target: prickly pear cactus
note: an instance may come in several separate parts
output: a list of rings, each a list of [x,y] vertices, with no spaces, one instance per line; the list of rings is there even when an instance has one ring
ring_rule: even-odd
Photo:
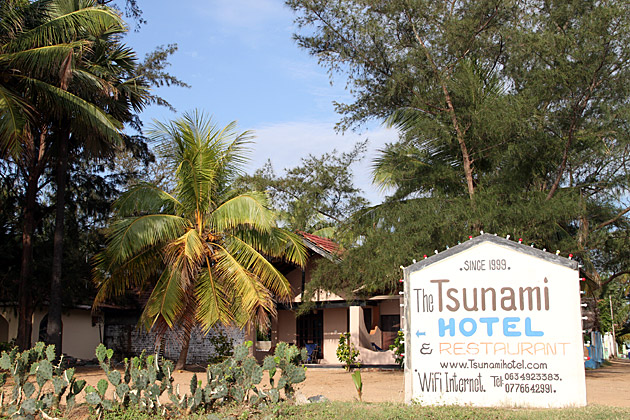
[[[268,371],[270,390],[264,391],[265,397],[274,403],[278,401],[280,397],[280,390],[284,390],[285,395],[289,398],[293,398],[294,392],[293,385],[304,381],[306,377],[306,368],[302,365],[307,359],[307,354],[306,349],[300,349],[295,346],[282,342],[277,345],[273,356],[269,355],[264,359],[262,369]],[[275,377],[279,370],[280,374],[278,378]]]
[[[55,366],[55,349],[53,345],[46,346],[43,342],[38,342],[34,347],[21,353],[15,348],[8,352],[4,351],[0,356],[0,369],[8,371],[0,375],[0,386],[4,385],[9,374],[13,380],[14,384],[9,395],[4,395],[4,390],[0,395],[0,416],[8,416],[21,419],[34,419],[36,415],[41,414],[47,416],[58,410],[62,397],[66,395],[66,414],[73,408],[75,396],[83,389],[84,382],[78,381],[74,378],[74,369],[65,370],[61,368],[62,358]]]
[[[132,406],[141,411],[156,413],[163,411],[159,398],[164,392],[172,387],[172,380],[173,364],[169,361],[164,361],[160,364],[159,357],[151,355],[147,356],[145,351],[138,357],[130,359],[124,359],[124,369],[123,373],[111,367],[111,359],[113,355],[113,350],[107,348],[101,344],[96,348],[96,355],[100,365],[105,373],[107,380],[103,379],[95,389],[90,387],[86,388],[86,400],[96,411],[99,415],[105,410],[109,410],[118,405],[125,407]],[[113,389],[112,400],[107,400],[105,393],[110,383]]]

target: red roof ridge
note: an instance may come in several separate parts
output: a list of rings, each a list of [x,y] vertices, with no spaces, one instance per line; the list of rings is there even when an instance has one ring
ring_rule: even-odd
[[[336,256],[340,255],[342,251],[340,245],[330,239],[302,231],[297,231],[297,233],[304,237],[304,238],[323,250],[327,252]]]

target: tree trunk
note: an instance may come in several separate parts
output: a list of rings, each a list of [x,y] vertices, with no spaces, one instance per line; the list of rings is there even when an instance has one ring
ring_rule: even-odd
[[[50,291],[48,313],[47,336],[47,343],[55,345],[55,351],[58,358],[62,352],[62,274],[64,227],[65,205],[65,196],[67,180],[67,170],[69,155],[68,147],[69,139],[69,133],[65,130],[60,137],[60,142],[58,154],[56,180],[57,185],[56,198],[56,207],[55,228],[53,240],[53,252],[52,269]]]
[[[185,369],[186,362],[190,344],[191,332],[188,328],[184,328],[184,331],[182,339],[182,349],[181,347],[179,358],[176,364],[175,369]]]
[[[460,126],[457,114],[451,98],[450,92],[440,70],[434,60],[425,41],[420,35],[412,21],[410,16],[407,12],[406,14],[412,28],[416,39],[422,48],[428,61],[429,61],[437,79],[442,89],[445,101],[447,105],[447,109],[462,154],[462,160],[467,189],[471,201],[473,200],[475,191],[472,162],[461,127]],[[482,26],[485,27],[491,21],[488,21]]]
[[[30,170],[27,182],[25,204],[23,215],[22,248],[20,279],[18,295],[18,329],[17,333],[16,344],[22,351],[31,348],[32,323],[33,307],[32,302],[31,285],[33,266],[33,235],[35,228],[35,213],[37,202],[38,177],[34,170]]]
[[[22,351],[31,348],[33,304],[33,298],[31,292],[32,287],[31,283],[34,263],[33,258],[33,239],[36,223],[35,216],[37,205],[37,196],[39,188],[39,180],[45,165],[46,140],[47,130],[45,126],[40,129],[39,144],[36,144],[31,133],[27,133],[24,139],[27,148],[25,168],[26,174],[26,189],[23,213],[21,270],[20,271],[18,297],[18,324],[16,344]]]

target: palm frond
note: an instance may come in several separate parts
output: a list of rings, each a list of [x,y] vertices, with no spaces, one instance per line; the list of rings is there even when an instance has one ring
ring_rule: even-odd
[[[396,128],[402,131],[409,131],[418,126],[425,116],[423,112],[414,108],[404,107],[406,108],[400,108],[396,110],[387,118],[386,118],[384,123],[387,128]]]
[[[206,253],[206,248],[204,243],[198,233],[195,229],[189,229],[181,236],[165,245],[164,250],[164,262],[168,265],[174,267],[178,267],[182,280],[190,284],[194,283],[197,275],[198,269],[202,263]]]
[[[225,183],[231,183],[237,176],[242,174],[242,170],[245,164],[249,163],[249,157],[250,149],[247,145],[251,144],[254,137],[253,132],[246,131],[237,135],[236,127],[237,127],[235,120],[223,128],[214,141],[221,144],[222,153],[219,157],[220,161],[221,175]]]
[[[112,120],[104,111],[93,104],[71,93],[37,79],[21,76],[17,76],[20,80],[38,94],[37,101],[44,107],[48,107],[59,119],[71,118],[73,133],[85,136],[86,146],[96,149],[98,138],[103,138],[108,143],[116,145],[122,144],[120,133],[122,126],[120,122]]]
[[[250,192],[233,198],[223,203],[213,211],[208,219],[208,226],[211,231],[221,231],[234,229],[243,226],[265,232],[270,232],[275,225],[275,214],[268,207],[268,203],[266,195],[260,192]]]
[[[70,89],[72,91],[78,91],[88,94],[83,97],[88,96],[95,98],[102,98],[106,95],[108,96],[114,94],[114,89],[112,85],[94,73],[87,66],[84,68],[77,68],[73,69],[72,79]]]
[[[94,282],[98,290],[92,307],[97,307],[107,299],[113,297],[123,295],[127,290],[138,287],[142,288],[153,279],[158,278],[163,264],[163,260],[160,246],[155,245],[142,250],[132,257],[126,260],[121,263],[112,261],[108,256],[107,252],[103,251],[98,254],[94,257],[94,266],[92,272]]]
[[[373,160],[372,165],[373,183],[377,185],[383,191],[389,188],[394,188],[405,182],[413,182],[417,177],[417,172],[419,168],[423,166],[427,169],[432,165],[425,162],[426,157],[421,149],[403,144],[391,144],[379,150],[379,155]]]
[[[22,145],[20,140],[27,122],[27,119],[30,114],[29,106],[19,97],[2,85],[0,85],[0,156],[18,156],[22,149]]]
[[[176,208],[181,207],[181,203],[173,196],[153,184],[142,182],[133,186],[116,200],[113,207],[119,217],[135,216],[143,214],[166,214],[177,215]]]
[[[263,263],[257,259],[252,253],[248,253],[248,247],[244,246],[231,245],[230,249],[219,246],[217,251],[214,256],[214,270],[221,278],[225,283],[229,290],[241,297],[244,310],[252,316],[255,315],[259,308],[263,308],[268,311],[274,311],[274,306],[273,299],[270,290],[266,288],[263,282],[257,275],[248,269],[244,264],[249,264],[251,268],[264,273],[266,282],[273,283],[274,272],[267,271],[262,267]],[[289,291],[282,295],[284,296],[290,292],[290,286],[284,277],[280,275],[284,281],[284,290]],[[272,284],[277,291],[282,291],[282,280],[277,278],[279,284]],[[243,253],[248,255],[242,256],[232,253],[236,248],[240,249]]]
[[[233,313],[230,309],[230,300],[224,282],[219,279],[213,271],[212,264],[207,258],[206,263],[199,274],[195,290],[195,294],[198,304],[198,309],[197,318],[206,332],[217,324],[228,325],[234,321]]]
[[[245,242],[258,252],[272,259],[280,260],[302,267],[306,265],[308,254],[301,236],[278,227],[274,227],[268,232],[263,232],[245,227],[245,228],[234,231],[232,235]]]
[[[120,220],[113,223],[107,247],[105,251],[109,260],[114,264],[121,264],[146,248],[160,244],[164,244],[179,237],[190,224],[187,220],[177,216],[161,214],[153,214],[136,217],[131,217]]]
[[[237,135],[235,123],[231,123],[222,129],[218,128],[209,117],[198,111],[184,114],[182,118],[166,123],[156,122],[148,132],[149,136],[156,142],[156,149],[161,156],[165,157],[177,174],[177,196],[185,207],[200,213],[208,213],[217,206],[217,197],[235,177],[245,161],[246,145],[249,141],[251,135],[247,132]]]
[[[84,37],[88,35],[97,36],[106,32],[113,33],[124,33],[126,28],[122,19],[111,9],[104,7],[95,7],[93,3],[91,5],[63,0],[49,3],[47,10],[50,16],[41,24],[27,31],[5,44],[5,52],[14,52],[54,44],[62,44],[72,40]]]
[[[193,330],[198,324],[196,317],[196,313],[198,312],[196,300],[194,294],[186,293],[183,297],[184,310],[182,310],[180,315],[175,324],[169,326],[165,319],[160,316],[156,317],[150,331],[155,333],[157,337],[161,337],[168,331],[172,331],[169,336],[169,340],[173,340],[180,344],[183,344],[190,339],[190,335]]]
[[[141,316],[140,322],[149,330],[154,324],[158,318],[162,318],[170,328],[176,324],[182,313],[185,308],[185,297],[187,290],[182,287],[182,281],[179,270],[175,267],[166,266],[152,292]]]
[[[0,33],[4,35],[5,39],[10,39],[15,38],[18,34],[22,32],[26,21],[39,21],[44,15],[42,12],[43,7],[33,7],[34,5],[28,0],[10,0],[0,2]]]
[[[0,66],[16,70],[23,74],[40,79],[51,76],[51,68],[55,69],[61,67],[63,62],[67,59],[68,55],[73,53],[76,50],[87,45],[88,41],[84,40],[80,40],[61,44],[47,45],[0,55]]]
[[[262,255],[253,247],[246,242],[235,236],[231,236],[224,239],[224,245],[223,250],[227,253],[221,258],[230,264],[236,264],[249,274],[249,278],[252,274],[258,282],[282,301],[286,301],[291,295],[291,286],[285,277]],[[241,271],[236,268],[232,267],[229,269],[241,275]]]

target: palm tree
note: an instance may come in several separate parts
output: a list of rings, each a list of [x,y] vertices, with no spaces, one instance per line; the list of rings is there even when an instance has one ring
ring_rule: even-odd
[[[275,313],[275,300],[288,301],[291,292],[289,283],[268,259],[280,259],[303,266],[307,257],[299,236],[276,227],[274,213],[268,209],[266,195],[256,192],[239,194],[230,187],[245,160],[246,145],[252,140],[249,132],[237,134],[234,122],[220,129],[201,113],[195,111],[167,124],[157,123],[149,135],[157,142],[157,150],[169,163],[174,172],[176,187],[172,193],[146,183],[137,185],[122,195],[115,203],[115,220],[111,225],[106,249],[96,257],[95,278],[99,288],[94,306],[111,296],[119,295],[131,288],[151,287],[152,291],[141,317],[141,323],[148,329],[154,328],[159,334],[169,328],[180,327],[183,344],[177,368],[184,367],[192,327],[199,324],[205,333],[216,324],[244,326],[252,320],[260,325],[268,322],[268,315]]]
[[[25,201],[23,213],[22,254],[19,294],[19,315],[17,344],[23,349],[30,346],[32,305],[30,295],[30,286],[33,262],[33,252],[32,241],[36,223],[34,217],[39,189],[39,180],[48,162],[53,149],[53,140],[69,126],[74,134],[87,134],[98,143],[120,141],[119,131],[122,125],[94,104],[68,91],[67,87],[71,77],[75,57],[89,50],[93,40],[89,38],[121,24],[120,17],[108,8],[94,6],[94,1],[53,0],[32,2],[28,0],[7,0],[0,3],[0,154],[16,163],[25,180]],[[82,82],[86,84],[94,83],[87,77],[81,77]],[[75,2],[80,7],[65,14]]]
[[[125,123],[133,120],[133,112],[138,112],[143,108],[148,98],[146,83],[142,78],[135,75],[136,55],[131,49],[120,43],[120,35],[127,31],[124,22],[119,19],[111,22],[106,26],[100,26],[81,34],[89,43],[89,48],[68,56],[68,64],[61,82],[61,88],[97,107],[102,114],[119,123]],[[109,138],[101,134],[97,128],[86,126],[83,120],[76,125],[73,120],[60,120],[57,139],[56,168],[56,206],[55,227],[53,239],[53,251],[47,332],[47,342],[56,346],[57,355],[61,353],[62,337],[61,312],[62,301],[61,297],[66,185],[68,181],[68,163],[71,153],[71,147],[81,149],[90,155],[102,157],[111,154],[122,142],[120,137]],[[53,19],[63,16],[81,12],[86,9],[107,10],[96,6],[94,1],[87,0],[82,3],[72,2],[61,2],[50,14]]]

